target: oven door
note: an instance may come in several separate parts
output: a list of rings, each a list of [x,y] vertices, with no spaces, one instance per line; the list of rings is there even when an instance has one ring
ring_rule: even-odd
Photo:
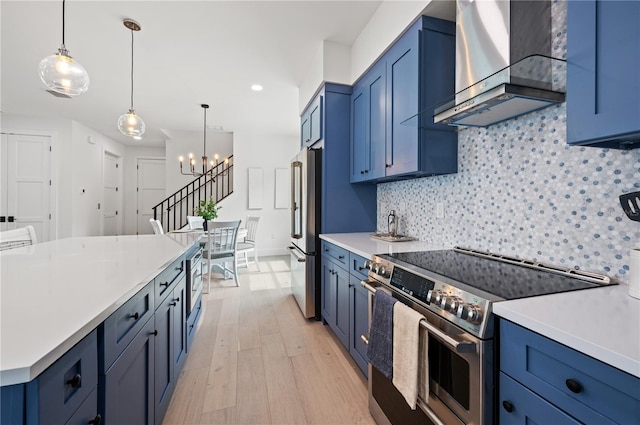
[[[420,327],[418,394],[418,409],[411,410],[392,382],[370,364],[369,369],[369,398],[370,410],[378,425],[385,424],[447,424],[487,425],[491,423],[492,413],[492,342],[478,339],[422,306],[413,302],[395,291],[391,291],[394,298],[420,312],[425,318]],[[376,289],[372,281],[362,283],[370,292],[370,298]],[[388,293],[389,288],[382,286]]]

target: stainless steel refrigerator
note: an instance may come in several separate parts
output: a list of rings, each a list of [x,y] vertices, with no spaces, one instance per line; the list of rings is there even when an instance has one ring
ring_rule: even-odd
[[[291,255],[291,282],[292,292],[305,318],[313,318],[320,319],[320,259],[321,193],[322,150],[305,148],[292,159],[291,166],[291,244],[289,248]]]

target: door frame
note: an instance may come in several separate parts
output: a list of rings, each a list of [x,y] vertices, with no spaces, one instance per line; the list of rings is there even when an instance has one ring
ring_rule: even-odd
[[[136,183],[135,200],[134,209],[137,211],[134,213],[135,221],[135,235],[140,234],[139,231],[139,198],[140,194],[137,188],[139,188],[138,174],[138,170],[139,160],[164,160],[166,165],[167,156],[140,155],[135,157],[135,167]],[[165,197],[166,195],[166,179],[165,181]],[[165,168],[165,180],[166,178],[166,166]]]
[[[30,130],[14,129],[1,129],[0,134],[11,135],[43,136],[50,138],[51,154],[49,157],[50,161],[50,165],[49,169],[51,182],[49,194],[49,205],[51,217],[49,225],[49,241],[57,239],[59,226],[58,213],[59,208],[58,199],[58,182],[59,178],[58,171],[58,143],[59,133],[56,131],[48,131]]]
[[[102,188],[101,199],[101,210],[100,231],[101,235],[104,235],[104,214],[105,200],[104,196],[105,174],[105,166],[104,162],[105,156],[109,155],[117,159],[119,171],[118,172],[118,182],[117,182],[120,201],[120,213],[117,222],[117,235],[121,235],[125,234],[124,229],[124,212],[125,208],[124,203],[124,190],[123,186],[124,182],[124,168],[123,164],[124,160],[123,156],[106,148],[103,147],[102,151],[101,172],[102,170],[101,184]]]

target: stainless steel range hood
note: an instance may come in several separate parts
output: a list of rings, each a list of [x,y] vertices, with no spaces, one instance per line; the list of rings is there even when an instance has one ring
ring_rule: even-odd
[[[458,126],[486,126],[557,103],[564,102],[565,61],[551,58],[551,4],[549,0],[520,1],[490,0],[456,0],[456,94],[434,108],[434,122]]]

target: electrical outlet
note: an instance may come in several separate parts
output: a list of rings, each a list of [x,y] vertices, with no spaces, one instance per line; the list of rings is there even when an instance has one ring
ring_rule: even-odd
[[[436,218],[440,219],[444,218],[445,215],[444,210],[444,206],[443,202],[437,202],[436,205]]]

